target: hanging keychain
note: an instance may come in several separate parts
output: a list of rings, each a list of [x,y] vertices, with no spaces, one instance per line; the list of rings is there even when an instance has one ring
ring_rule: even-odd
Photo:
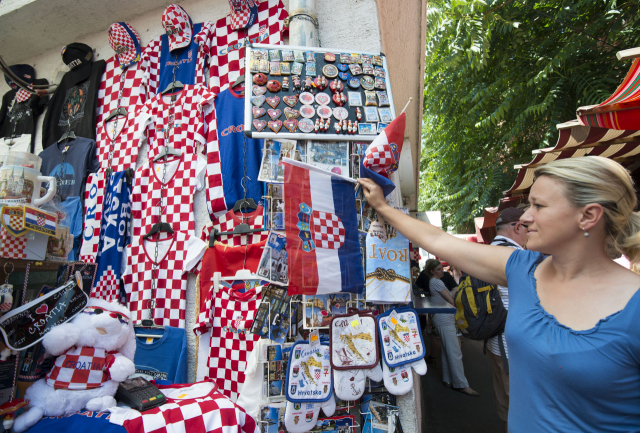
[[[4,284],[0,285],[0,315],[10,310],[11,310],[13,302],[13,285],[9,284],[8,280],[10,274],[14,271],[14,266],[12,262],[8,262],[4,264],[5,280]],[[7,272],[7,265],[11,264],[11,270]]]

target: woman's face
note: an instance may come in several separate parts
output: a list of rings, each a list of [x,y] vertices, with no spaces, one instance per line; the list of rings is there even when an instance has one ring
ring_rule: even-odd
[[[580,209],[572,205],[565,196],[565,186],[559,181],[543,175],[534,182],[529,196],[530,208],[520,217],[520,222],[528,227],[526,247],[530,250],[551,254],[559,247],[566,246],[567,242],[572,242],[580,237],[581,231],[579,224],[581,214]]]
[[[433,271],[433,277],[436,278],[440,279],[443,277],[444,273],[443,267],[442,264],[439,264]]]

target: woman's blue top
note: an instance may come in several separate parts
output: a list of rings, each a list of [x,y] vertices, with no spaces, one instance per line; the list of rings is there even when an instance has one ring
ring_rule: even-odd
[[[510,384],[509,431],[514,433],[529,432],[640,432],[640,329],[636,320],[640,320],[640,290],[635,293],[624,309],[599,321],[592,329],[577,331],[561,324],[540,305],[534,274],[537,266],[544,258],[541,253],[517,249],[510,257],[506,267],[510,302],[505,334],[509,350]]]

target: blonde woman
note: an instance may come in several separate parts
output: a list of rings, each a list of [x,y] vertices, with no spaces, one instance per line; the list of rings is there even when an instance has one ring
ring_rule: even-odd
[[[388,206],[379,187],[369,179],[359,179],[368,201],[393,226],[416,245],[483,280],[509,288],[510,307],[505,333],[510,355],[510,404],[508,423],[510,432],[627,432],[640,430],[640,334],[636,321],[640,314],[640,276],[612,261],[607,254],[607,248],[619,251],[628,257],[632,264],[640,260],[640,216],[634,212],[637,200],[631,177],[621,165],[603,157],[584,157],[551,162],[534,170],[535,180],[529,195],[530,208],[522,215],[520,222],[528,227],[527,250],[477,244],[458,239],[426,223],[415,220]]]

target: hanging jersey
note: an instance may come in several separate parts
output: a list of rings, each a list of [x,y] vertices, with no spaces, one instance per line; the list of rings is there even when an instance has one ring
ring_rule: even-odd
[[[205,108],[212,102],[214,95],[203,86],[197,85],[185,85],[182,90],[172,95],[165,95],[159,94],[147,101],[142,108],[136,120],[140,128],[138,133],[142,134],[147,126],[154,132],[147,135],[149,147],[149,159],[153,159],[157,154],[159,146],[171,146],[176,149],[185,152],[196,153],[197,143],[205,144],[207,128],[205,124]],[[172,96],[176,97],[175,102],[171,103]]]
[[[208,243],[211,232],[215,229],[219,233],[229,232],[234,230],[234,228],[240,224],[247,224],[250,229],[260,229],[264,228],[264,209],[260,205],[255,211],[247,213],[228,211],[215,220],[211,226],[205,226],[202,232],[201,239]],[[217,235],[216,241],[229,246],[239,246],[257,243],[264,241],[268,238],[268,231],[263,231],[250,234],[234,235]]]
[[[121,264],[126,246],[129,242],[130,204],[131,187],[127,185],[125,171],[112,174],[107,185],[102,215],[97,258],[98,266],[93,288],[91,292],[91,297],[105,300],[109,302],[118,302],[120,293]]]
[[[103,199],[104,201],[105,179],[105,173],[102,169],[96,173],[88,174],[85,195],[85,215],[82,245],[80,251],[80,261],[87,263],[96,263],[99,239]]]
[[[163,221],[171,224],[173,230],[195,235],[195,223],[193,206],[195,191],[203,189],[206,164],[204,156],[194,153],[184,153],[179,157],[167,162],[160,160],[155,163],[150,159],[137,169],[132,196],[132,205],[131,210],[134,237],[146,234],[154,224],[160,221],[160,215],[164,217]],[[160,200],[163,196],[162,210],[160,206]],[[165,180],[163,189],[163,170]]]
[[[260,336],[249,332],[259,306],[261,297],[261,288],[253,288],[243,293],[236,289],[220,286],[214,297],[207,302],[206,310],[211,316],[210,350],[205,371],[205,375],[215,380],[220,392],[236,402],[245,379],[244,372],[247,365],[247,360]],[[198,336],[207,331],[206,327],[201,323],[197,323],[193,330]]]
[[[185,327],[186,292],[187,286],[187,274],[200,260],[207,245],[196,237],[180,232],[175,232],[172,236],[158,242],[145,240],[141,237],[134,237],[131,244],[126,249],[126,259],[122,261],[126,264],[126,268],[123,272],[123,278],[128,305],[132,315],[133,322],[137,323],[143,319],[153,318],[155,324],[183,328]],[[155,293],[153,293],[152,282],[155,276]],[[155,252],[157,246],[157,258]]]
[[[209,189],[208,199],[209,211],[214,214],[226,209],[231,209],[238,200],[244,197],[242,182],[244,174],[245,155],[244,150],[246,145],[246,174],[252,181],[247,183],[247,198],[252,198],[257,203],[262,204],[263,182],[257,181],[262,157],[263,140],[254,139],[246,137],[244,133],[244,99],[242,95],[230,88],[218,95],[214,103],[216,116],[217,143],[208,142],[207,151],[207,169]],[[224,204],[218,200],[221,194],[224,198],[225,209],[220,207]],[[209,139],[215,138],[210,134]]]
[[[104,349],[91,347],[76,347],[74,346],[65,353],[57,357],[53,368],[46,376],[46,380],[47,384],[55,389],[84,390],[102,387],[110,378],[108,370],[113,364],[117,356],[122,356],[118,351],[105,351]]]
[[[141,412],[132,409],[119,407],[111,409],[112,414],[110,419],[112,423],[122,425],[128,433],[176,433],[183,432],[206,433],[260,433],[260,429],[252,417],[247,414],[244,409],[237,405],[220,393],[212,381],[207,381],[181,385],[155,385],[167,398],[166,403],[161,406]]]

